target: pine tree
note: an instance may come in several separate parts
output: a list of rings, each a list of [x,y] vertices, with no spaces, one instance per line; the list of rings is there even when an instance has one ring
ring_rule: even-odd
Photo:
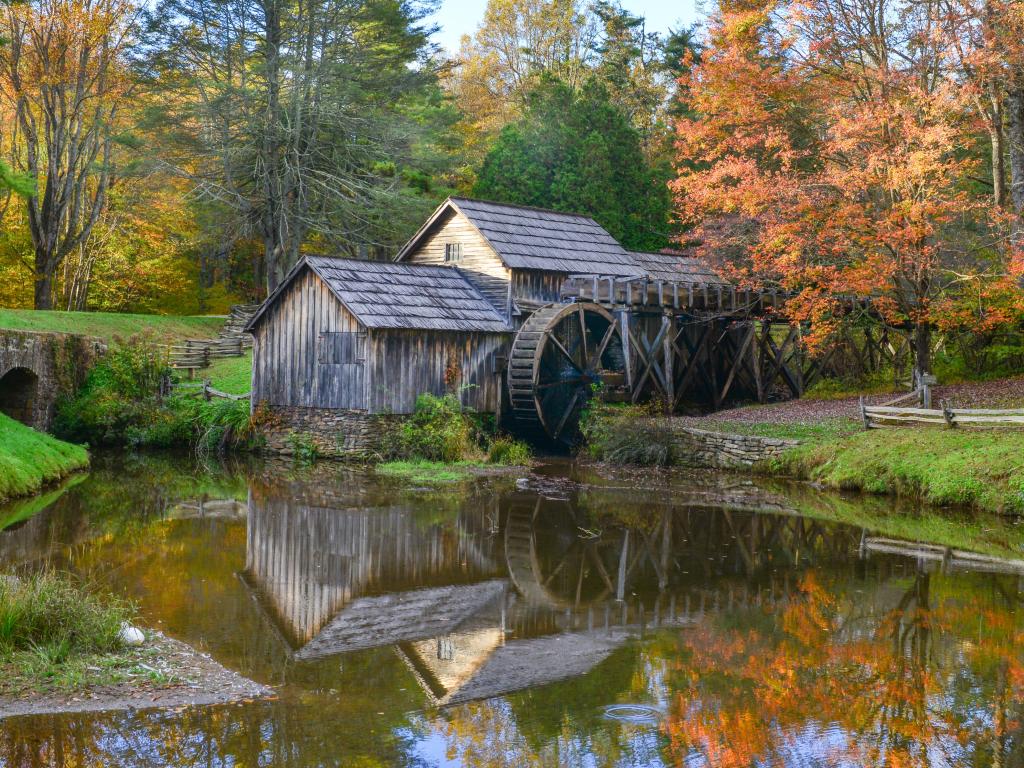
[[[661,176],[645,159],[639,134],[622,111],[612,103],[606,88],[592,81],[577,92],[558,81],[548,80],[532,94],[524,118],[503,130],[491,152],[486,156],[473,191],[477,197],[590,215],[627,247],[638,250],[662,248],[669,243],[669,195]]]

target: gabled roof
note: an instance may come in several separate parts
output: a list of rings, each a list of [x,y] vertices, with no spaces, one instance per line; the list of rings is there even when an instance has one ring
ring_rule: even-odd
[[[265,302],[245,328],[251,331],[287,285],[307,267],[319,276],[341,302],[364,327],[375,329],[413,329],[490,332],[505,332],[510,330],[508,323],[459,270],[437,266],[367,261],[306,255]]]
[[[667,281],[688,282],[716,285],[727,285],[726,281],[714,272],[707,263],[700,259],[680,253],[668,252],[629,252],[631,256],[637,264],[651,279]]]
[[[463,214],[486,240],[507,268],[613,276],[642,276],[626,250],[595,220],[584,215],[456,197],[450,198],[442,204],[399,253],[395,260],[401,261],[414,250],[435,225],[453,212]]]

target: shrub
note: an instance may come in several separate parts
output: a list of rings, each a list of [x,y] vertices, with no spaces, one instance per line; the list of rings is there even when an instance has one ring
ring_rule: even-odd
[[[667,466],[673,462],[673,436],[665,421],[654,417],[657,404],[634,406],[618,406],[592,401],[581,417],[580,426],[587,452],[593,459],[618,464],[628,464],[646,466]]]
[[[170,373],[165,352],[134,338],[115,347],[92,369],[77,396],[59,403],[54,431],[67,439],[94,444],[125,444],[139,446],[165,447],[188,445],[207,450],[246,445],[253,437],[248,401],[217,399],[207,402],[193,393],[174,395],[161,401],[159,396],[160,380]]]
[[[386,437],[385,452],[392,459],[424,459],[432,461],[455,462],[470,458],[476,451],[474,439],[474,423],[469,412],[463,408],[457,397],[450,394],[440,397],[429,394],[422,394],[417,399],[413,414],[402,422]]]
[[[69,577],[50,573],[19,580],[0,578],[0,658],[22,651],[45,652],[52,661],[61,662],[72,654],[105,653],[118,649],[121,624],[133,620],[134,608],[129,602],[115,598],[101,598],[89,592]]]
[[[532,457],[532,452],[527,444],[507,436],[497,436],[490,444],[488,451],[488,463],[503,465],[525,465],[529,463]]]
[[[118,443],[126,441],[126,437],[132,430],[157,420],[157,395],[161,379],[169,373],[166,353],[138,338],[133,338],[114,346],[90,371],[81,389],[73,398],[66,399],[58,404],[54,428],[59,435],[75,441],[87,441],[91,443]]]

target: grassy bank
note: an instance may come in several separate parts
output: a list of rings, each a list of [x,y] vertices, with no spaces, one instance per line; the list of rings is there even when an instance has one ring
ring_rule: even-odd
[[[49,435],[38,432],[0,413],[0,501],[37,492],[44,486],[57,481],[73,472],[88,467],[88,452],[80,446],[61,441]]]
[[[18,696],[56,691],[75,691],[87,686],[104,685],[119,682],[146,672],[139,665],[139,650],[124,648],[120,639],[121,625],[134,619],[134,607],[125,601],[110,597],[98,597],[67,576],[46,574],[18,579],[0,576],[0,696]]]
[[[943,430],[931,428],[902,428],[857,432],[839,439],[811,439],[761,468],[773,474],[783,474],[814,481],[831,488],[908,497],[939,505],[965,505],[991,512],[1024,513],[1024,432],[1012,430]]]
[[[76,333],[99,337],[109,341],[115,338],[126,338],[139,334],[145,335],[155,342],[165,344],[185,338],[211,338],[217,335],[224,322],[224,318],[197,316],[192,317],[91,312],[74,312],[0,309],[0,328],[19,330],[47,332]]]

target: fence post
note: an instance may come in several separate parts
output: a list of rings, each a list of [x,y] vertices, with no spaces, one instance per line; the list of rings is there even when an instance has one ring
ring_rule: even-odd
[[[211,395],[210,391],[211,379],[203,379],[203,393],[204,397],[207,402],[211,401]]]
[[[944,399],[940,401],[940,406],[946,423],[949,428],[956,428],[955,418],[949,405],[947,400]]]
[[[859,399],[860,411],[865,430],[870,429],[870,418],[867,413],[864,396],[862,394]]]

